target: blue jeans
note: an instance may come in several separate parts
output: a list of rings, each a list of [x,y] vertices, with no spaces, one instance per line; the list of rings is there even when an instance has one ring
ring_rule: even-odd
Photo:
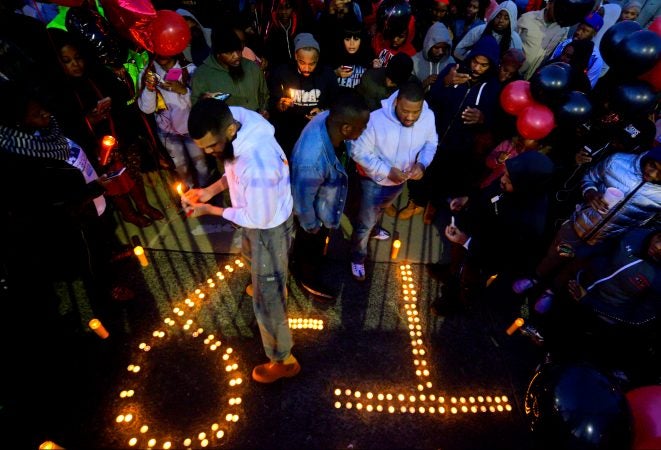
[[[190,187],[197,186],[207,186],[209,182],[209,170],[204,152],[198,147],[190,137],[171,133],[166,133],[159,129],[157,133],[159,139],[168,152],[174,164],[177,173],[180,179]]]
[[[376,183],[370,179],[364,177],[360,179],[361,197],[359,209],[353,221],[353,230],[351,238],[351,261],[354,263],[364,263],[367,255],[367,249],[370,236],[374,227],[380,220],[385,209],[394,201],[404,188],[404,184],[392,186],[383,186]]]
[[[293,341],[288,322],[286,307],[286,284],[288,276],[288,258],[293,236],[293,215],[282,224],[270,229],[255,229],[243,228],[242,254],[251,262],[251,269],[253,293],[253,308],[259,328],[265,353],[270,360],[276,362],[282,362],[290,355]]]

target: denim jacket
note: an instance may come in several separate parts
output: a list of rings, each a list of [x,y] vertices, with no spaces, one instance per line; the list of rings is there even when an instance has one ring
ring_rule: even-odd
[[[303,229],[310,231],[322,225],[328,228],[338,228],[344,208],[348,186],[348,177],[345,169],[337,157],[326,127],[326,120],[329,113],[326,111],[317,115],[306,125],[294,147],[291,158],[291,179],[294,202],[294,211]]]

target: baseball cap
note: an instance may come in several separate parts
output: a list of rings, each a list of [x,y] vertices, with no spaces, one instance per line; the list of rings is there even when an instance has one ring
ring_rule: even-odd
[[[604,24],[603,19],[598,13],[592,12],[594,13],[591,13],[582,20],[582,22],[591,27],[596,31],[594,32],[599,32],[603,25]]]

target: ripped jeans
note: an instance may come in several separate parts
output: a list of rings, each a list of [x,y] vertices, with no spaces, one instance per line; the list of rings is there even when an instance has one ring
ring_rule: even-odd
[[[253,308],[259,328],[265,353],[270,360],[276,362],[282,362],[290,355],[293,341],[288,321],[286,306],[286,286],[288,275],[288,260],[294,231],[293,214],[285,222],[271,229],[255,229],[243,228],[242,255],[250,261],[251,267],[253,294]]]
[[[157,132],[158,138],[166,149],[174,164],[178,177],[190,187],[194,187],[207,186],[209,182],[209,169],[204,152],[198,147],[190,137],[166,132],[159,129]]]

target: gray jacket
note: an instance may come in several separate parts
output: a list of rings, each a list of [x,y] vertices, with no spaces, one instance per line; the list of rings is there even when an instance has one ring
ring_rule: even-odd
[[[643,181],[642,165],[646,154],[641,155],[618,153],[605,159],[589,170],[584,177],[582,184],[582,193],[592,189],[602,193],[609,187],[619,188],[624,194],[623,203],[615,205],[608,214],[603,216],[593,209],[586,205],[572,216],[575,230],[579,236],[589,235],[589,243],[593,244],[618,235],[632,228],[644,226],[654,221],[659,222],[659,214],[661,210],[661,185]]]

